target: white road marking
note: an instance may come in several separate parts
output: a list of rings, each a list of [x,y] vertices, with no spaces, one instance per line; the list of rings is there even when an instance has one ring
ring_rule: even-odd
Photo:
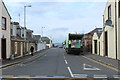
[[[65,63],[68,64],[67,60],[65,60]]]
[[[79,78],[87,78],[88,75],[86,74],[74,74],[73,73],[74,77]]]
[[[94,75],[94,78],[108,78],[107,75]]]
[[[71,67],[67,67],[69,72],[72,78],[73,76],[74,78],[74,76],[70,68]]]
[[[113,78],[120,78],[120,75],[113,75]]]
[[[64,58],[65,60],[65,55]]]
[[[86,70],[100,70],[100,69],[87,64],[83,64],[83,69]],[[89,68],[86,68],[87,65]]]

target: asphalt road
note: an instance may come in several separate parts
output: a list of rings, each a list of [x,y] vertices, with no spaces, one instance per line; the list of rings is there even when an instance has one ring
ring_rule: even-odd
[[[49,49],[49,51],[44,55],[38,58],[33,61],[25,63],[23,63],[10,67],[6,68],[2,70],[2,75],[5,76],[22,77],[68,77],[85,78],[114,78],[117,74],[118,76],[118,72],[117,72],[113,70],[96,63],[85,58],[81,55],[75,55],[65,54],[67,53],[63,50],[65,49],[59,48],[51,48],[53,49]]]

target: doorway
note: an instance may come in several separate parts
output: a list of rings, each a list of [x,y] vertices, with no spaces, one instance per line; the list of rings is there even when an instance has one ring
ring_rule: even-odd
[[[100,54],[100,41],[99,43],[99,56]]]
[[[104,38],[105,36],[105,56],[108,56],[108,34],[106,30],[105,34]]]
[[[6,59],[6,39],[1,39],[1,43],[2,41],[1,46],[2,59]]]
[[[95,50],[94,48],[95,52],[94,50],[95,54],[97,54],[97,40],[94,40],[94,44]]]

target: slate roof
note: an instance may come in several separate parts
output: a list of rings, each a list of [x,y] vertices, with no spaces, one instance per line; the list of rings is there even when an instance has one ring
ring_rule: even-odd
[[[41,35],[33,35],[34,40],[39,40],[41,37]]]
[[[50,44],[50,39],[47,37],[42,37],[41,40],[45,42],[47,43],[45,44]]]

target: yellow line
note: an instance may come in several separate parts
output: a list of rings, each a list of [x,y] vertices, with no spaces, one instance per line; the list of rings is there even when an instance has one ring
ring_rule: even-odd
[[[66,77],[0,77],[1,78],[16,79],[18,78],[21,79],[21,78],[28,79],[42,79],[40,78],[47,79],[85,79],[89,80],[93,79],[94,80],[94,78],[78,78]],[[107,80],[109,79],[103,78],[100,79],[103,80]]]
[[[81,56],[89,60],[101,65],[108,68],[118,72],[120,72],[120,70],[118,69],[107,65],[94,60],[85,56]]]

